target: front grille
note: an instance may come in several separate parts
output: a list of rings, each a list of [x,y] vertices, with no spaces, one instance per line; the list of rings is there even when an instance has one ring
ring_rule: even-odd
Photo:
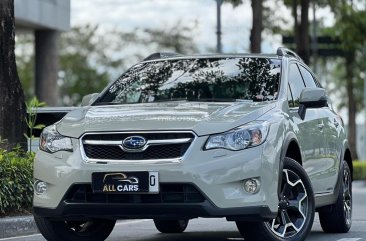
[[[185,154],[195,136],[191,133],[119,133],[105,134],[101,133],[102,134],[87,134],[82,139],[82,143],[85,155],[88,159],[105,160],[143,160],[166,159],[174,159],[182,157]],[[144,150],[137,151],[131,151],[127,150],[122,147],[122,140],[133,135],[143,136],[148,141],[162,141],[162,143],[155,143],[147,146]],[[173,141],[187,139],[188,141],[181,143],[176,143]],[[100,144],[101,141],[103,143],[116,142],[121,144]],[[95,141],[91,144],[86,142],[88,141]]]
[[[182,144],[158,145],[148,147],[145,151],[141,152],[127,152],[123,150],[118,146],[93,145],[84,144],[85,153],[88,158],[97,159],[120,160],[138,160],[161,159],[171,159],[178,158],[184,155],[184,154],[190,145],[190,143],[186,143]]]
[[[144,204],[155,203],[201,203],[205,201],[204,196],[193,185],[189,184],[160,184],[160,190],[159,194],[115,194],[93,193],[92,189],[90,184],[78,184],[73,186],[72,186],[66,196],[65,201],[68,203],[126,203],[133,203],[137,204],[140,203]]]

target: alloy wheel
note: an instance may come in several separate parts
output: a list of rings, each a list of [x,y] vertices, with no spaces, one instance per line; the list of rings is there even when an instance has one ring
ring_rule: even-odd
[[[309,200],[304,184],[299,175],[292,171],[288,169],[283,170],[282,178],[281,191],[279,197],[279,201],[278,216],[274,219],[266,223],[267,227],[276,235],[282,238],[288,238],[292,237],[298,233],[303,227],[305,223],[308,213],[309,207]]]

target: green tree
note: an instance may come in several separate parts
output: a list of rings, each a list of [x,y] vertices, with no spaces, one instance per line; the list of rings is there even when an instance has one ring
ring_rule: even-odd
[[[77,105],[83,96],[95,92],[101,91],[107,84],[110,80],[110,72],[119,68],[123,64],[121,59],[114,59],[106,52],[115,50],[113,45],[108,43],[108,38],[100,33],[99,34],[97,26],[85,25],[86,26],[72,28],[72,31],[64,33],[61,38],[60,57],[60,64],[59,81],[61,98],[63,105]]]
[[[170,27],[162,29],[146,29],[142,30],[148,35],[144,38],[140,38],[136,40],[146,45],[150,43],[156,43],[156,51],[162,49],[172,51],[178,53],[184,54],[193,53],[197,53],[198,49],[194,43],[194,36],[192,32],[197,25],[197,23],[192,27],[188,26],[184,26],[180,21],[174,25]]]
[[[61,96],[63,105],[77,105],[81,100],[82,96],[95,92],[100,92],[108,83],[116,78],[129,67],[153,52],[162,51],[169,51],[181,53],[190,53],[198,51],[193,40],[193,31],[195,26],[190,27],[184,26],[179,22],[163,29],[136,29],[130,32],[123,32],[116,30],[109,30],[101,29],[97,26],[87,25],[75,27],[70,31],[65,33],[61,36],[59,81]],[[19,48],[17,54],[20,75],[23,76],[23,85],[30,89],[27,93],[28,99],[31,99],[34,93],[31,87],[33,83],[32,79],[33,57],[34,53],[27,50],[26,46],[32,45],[32,38],[25,35],[18,35],[17,40]]]
[[[351,152],[354,159],[359,159],[356,150],[357,143],[356,132],[356,116],[358,109],[362,104],[361,98],[359,98],[361,94],[359,90],[362,90],[362,86],[359,74],[363,66],[363,71],[365,70],[364,61],[366,56],[365,52],[366,36],[366,9],[360,9],[361,4],[357,4],[357,1],[347,0],[340,1],[334,0],[328,0],[331,8],[336,17],[336,22],[332,31],[333,35],[339,38],[342,43],[342,48],[345,54],[343,67],[345,69],[343,78],[346,82],[342,82],[346,88],[349,125],[348,126],[348,134]]]

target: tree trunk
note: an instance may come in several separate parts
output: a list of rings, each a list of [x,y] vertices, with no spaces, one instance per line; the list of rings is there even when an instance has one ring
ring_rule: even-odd
[[[4,143],[3,141],[0,144],[0,148],[4,148],[10,150],[18,144],[26,146],[24,134],[26,132],[25,123],[25,110],[24,95],[20,81],[17,72],[14,49],[15,47],[15,34],[14,11],[14,0],[1,0],[0,3],[0,88],[1,92],[0,97],[0,136],[2,140],[8,140]]]
[[[356,105],[354,97],[354,84],[353,80],[354,76],[353,69],[354,71],[355,57],[355,53],[356,52],[353,51],[346,53],[346,75],[348,103],[348,137],[350,149],[352,157],[354,160],[358,159],[357,150],[356,121]]]
[[[298,46],[300,46],[300,31],[298,17],[298,1],[296,0],[292,0],[292,13],[294,21],[294,35],[295,51],[298,52]]]
[[[309,33],[309,14],[310,0],[301,0],[301,22],[299,26],[299,36],[298,40],[297,51],[299,55],[307,65],[310,61],[310,47],[309,38],[310,40]]]
[[[250,49],[251,53],[260,53],[261,51],[262,30],[263,28],[262,24],[263,16],[263,0],[251,0],[251,2],[253,17],[252,27],[250,37]]]

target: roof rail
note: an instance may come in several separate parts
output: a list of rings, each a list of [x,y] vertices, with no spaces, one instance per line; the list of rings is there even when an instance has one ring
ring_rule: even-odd
[[[298,55],[293,51],[287,48],[283,47],[279,47],[277,50],[277,55],[280,56],[291,56],[302,62],[304,62],[299,55]]]
[[[145,58],[143,61],[147,61],[152,60],[165,58],[177,56],[180,56],[180,54],[171,52],[156,52],[158,53],[154,53]]]

